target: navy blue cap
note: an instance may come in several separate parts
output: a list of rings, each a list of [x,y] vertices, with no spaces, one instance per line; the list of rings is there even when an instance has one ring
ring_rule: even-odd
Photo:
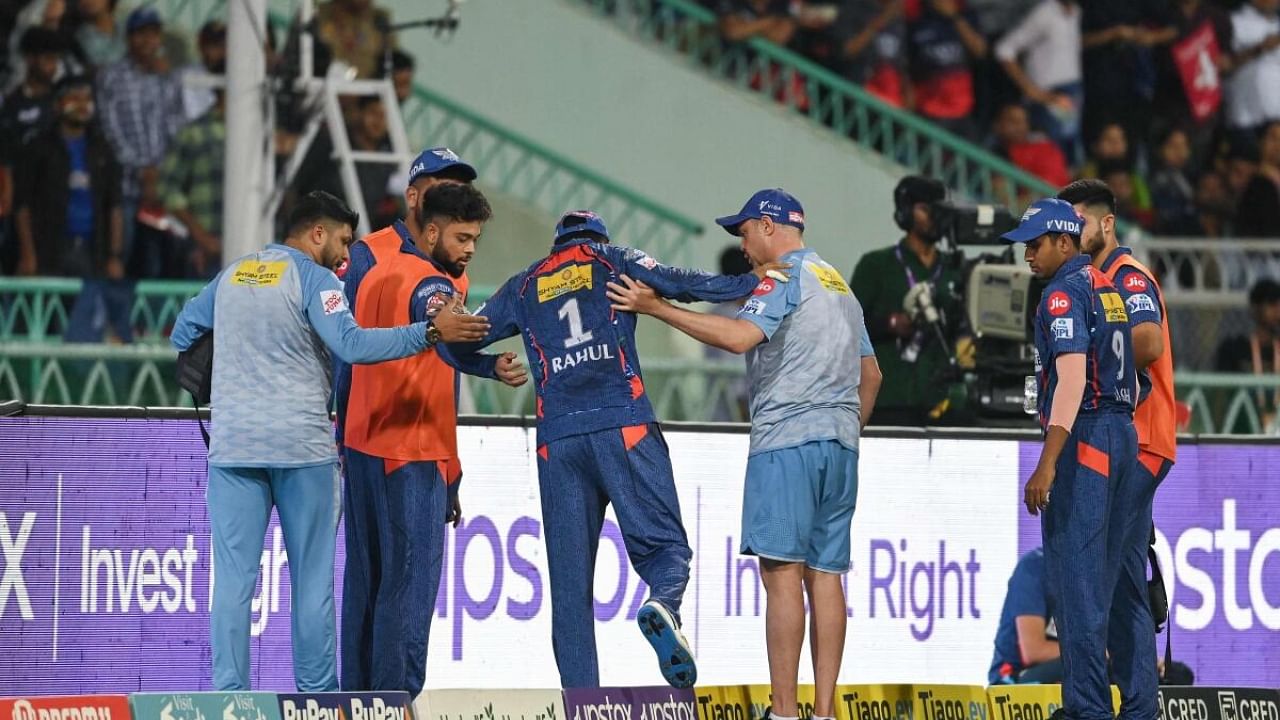
[[[1084,220],[1069,202],[1054,198],[1045,198],[1032,203],[1024,213],[1018,227],[1001,236],[1002,240],[1012,243],[1026,243],[1046,234],[1063,233],[1078,237],[1083,234]]]
[[[468,176],[467,181],[474,181],[478,174],[472,166],[461,160],[459,156],[447,147],[438,147],[423,151],[415,160],[411,166],[407,185],[412,185],[418,178],[428,175],[434,175],[446,169],[454,167],[462,169]]]
[[[163,26],[163,20],[158,10],[151,6],[147,5],[133,10],[128,16],[126,22],[126,32],[130,34],[142,28],[154,26],[159,27]]]
[[[597,233],[608,239],[609,235],[603,220],[594,212],[586,210],[577,210],[564,213],[557,224],[555,230],[554,242],[561,242],[562,238],[578,233],[587,232]]]
[[[761,190],[752,195],[738,214],[717,218],[715,222],[732,235],[737,235],[738,226],[749,219],[759,219],[768,215],[774,222],[793,226],[804,230],[804,214],[802,206],[796,198],[780,188]]]

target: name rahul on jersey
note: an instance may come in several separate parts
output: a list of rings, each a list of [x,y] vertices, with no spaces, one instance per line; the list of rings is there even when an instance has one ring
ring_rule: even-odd
[[[612,353],[610,345],[605,343],[582,348],[551,358],[550,365],[552,374],[556,374],[562,371],[584,363],[602,360],[618,360]]]

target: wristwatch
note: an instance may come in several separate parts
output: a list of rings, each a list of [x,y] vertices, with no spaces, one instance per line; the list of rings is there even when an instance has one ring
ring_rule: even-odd
[[[433,323],[429,323],[425,333],[428,346],[433,346],[441,340],[442,336],[440,331]]]

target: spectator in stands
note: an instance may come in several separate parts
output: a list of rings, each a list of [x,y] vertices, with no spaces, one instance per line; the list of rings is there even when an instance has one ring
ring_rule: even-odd
[[[788,45],[799,27],[791,15],[789,0],[720,0],[717,8],[720,30],[724,38],[732,42],[741,42],[756,36],[781,46]]]
[[[4,87],[6,92],[11,92],[25,73],[27,60],[26,55],[21,48],[21,39],[28,30],[38,28],[52,33],[57,37],[58,61],[54,77],[54,81],[67,74],[73,74],[81,70],[81,65],[71,54],[73,43],[69,35],[63,31],[62,23],[66,12],[66,0],[36,0],[18,13],[10,38],[9,64],[11,69],[10,84]]]
[[[1127,160],[1119,159],[1105,160],[1098,165],[1097,178],[1108,184],[1112,189],[1116,199],[1116,217],[1137,223],[1149,231],[1154,227],[1155,215],[1151,203],[1150,195],[1142,179]]]
[[[33,27],[23,33],[20,44],[21,52],[25,59],[25,71],[19,86],[4,99],[0,112],[0,234],[9,236],[8,226],[14,205],[14,162],[27,143],[52,122],[52,91],[54,79],[58,70],[61,41],[57,34],[45,28]],[[20,255],[14,271],[21,275],[33,275],[37,269],[31,262],[29,256]],[[12,250],[7,253],[12,263]]]
[[[396,198],[388,192],[389,181],[397,169],[394,165],[382,162],[356,162],[356,171],[364,204],[364,210],[370,220],[370,227],[382,228],[394,222],[398,213]],[[377,152],[390,152],[391,148],[385,107],[380,96],[373,95],[359,97],[354,123],[350,129],[351,146],[354,151]]]
[[[1234,210],[1232,215],[1233,219],[1243,197],[1245,190],[1252,180],[1258,167],[1259,156],[1256,139],[1252,137],[1241,137],[1231,142],[1227,151],[1221,162],[1221,171],[1231,197]]]
[[[1071,179],[1066,159],[1058,145],[1039,133],[1032,133],[1027,111],[1020,103],[1008,103],[999,110],[993,128],[994,150],[1015,165],[1057,187],[1065,186]],[[1048,0],[1055,3],[1059,0]]]
[[[217,100],[215,90],[209,83],[214,77],[222,77],[225,73],[227,52],[225,24],[219,20],[210,20],[203,25],[199,31],[197,45],[200,63],[187,66],[182,72],[183,81],[182,88],[185,117],[186,121],[193,121],[205,115],[214,105]]]
[[[1082,0],[1082,39],[1085,88],[1084,133],[1085,137],[1096,137],[1107,122],[1120,122],[1130,139],[1138,138],[1149,118],[1150,102],[1153,96],[1156,82],[1153,49],[1168,43],[1177,35],[1173,19],[1173,12],[1166,0]]]
[[[126,22],[128,53],[126,58],[102,70],[97,79],[97,97],[104,131],[123,169],[123,201],[126,254],[130,271],[142,277],[159,276],[158,258],[140,246],[134,253],[136,219],[140,206],[155,207],[160,204],[157,190],[158,168],[173,137],[183,122],[181,88],[162,52],[163,22],[158,12],[152,7],[144,6],[130,13]]]
[[[219,88],[215,93],[214,104],[204,115],[180,130],[168,150],[160,169],[158,192],[166,210],[186,227],[191,245],[186,262],[187,276],[205,279],[212,278],[221,267],[224,169],[225,165],[225,92]]]
[[[1212,238],[1219,238],[1231,235],[1235,206],[1226,182],[1221,174],[1214,170],[1201,175],[1196,184],[1195,204],[1197,213],[1196,231],[1190,234]]]
[[[1260,160],[1257,171],[1242,194],[1235,225],[1236,234],[1242,237],[1280,239],[1280,118],[1271,122],[1263,129],[1259,151]],[[1280,85],[1270,91],[1280,94]]]
[[[84,286],[69,318],[65,340],[73,342],[101,342],[108,316],[116,337],[125,343],[132,340],[129,318],[132,301],[132,285],[124,280],[123,225],[120,203],[120,171],[111,150],[94,125],[93,85],[86,77],[74,76],[60,80],[56,92],[56,124],[41,132],[25,150],[15,168],[24,181],[17,184],[16,222],[24,267],[34,267],[40,275],[82,277]]]
[[[318,6],[316,16],[318,39],[327,46],[334,60],[342,61],[356,69],[359,78],[370,79],[384,76],[387,52],[396,46],[396,41],[391,29],[391,14],[385,9],[375,6],[372,0],[329,0]]]
[[[123,24],[118,21],[115,15],[119,0],[77,0],[76,13],[79,23],[75,31],[75,38],[88,63],[95,67],[104,67],[122,59],[126,52],[126,45]]]
[[[1227,87],[1227,125],[1236,133],[1236,137],[1246,137],[1267,122],[1280,119],[1280,47],[1280,0],[1248,0],[1231,16],[1232,30],[1232,48],[1235,54],[1236,68]]]
[[[392,67],[392,81],[398,102],[403,105],[412,95],[415,69],[415,62],[413,57],[404,51],[397,49],[391,53]]]
[[[909,94],[910,86],[907,82],[906,27],[903,12],[904,0],[853,0],[842,9],[833,33],[843,39],[844,73],[849,79],[861,85],[869,92],[894,107],[910,106],[912,102]]]
[[[1062,679],[1062,666],[1060,648],[1053,620],[1054,605],[1047,586],[1043,548],[1036,547],[1020,558],[1009,580],[995,639],[995,650],[988,676],[989,685],[1020,683],[1060,683]]]
[[[1254,328],[1248,336],[1231,337],[1220,345],[1217,352],[1216,369],[1221,372],[1261,375],[1280,375],[1280,283],[1270,279],[1258,280],[1249,293],[1249,302]],[[1264,427],[1273,433],[1276,429],[1277,411],[1280,406],[1280,390],[1258,390],[1255,394],[1255,402]]]
[[[995,45],[995,56],[1030,104],[1031,122],[1061,147],[1067,158],[1076,162],[1079,156],[1080,118],[1084,99],[1081,66],[1080,8],[1074,0],[1043,0]],[[1060,186],[1066,184],[1050,181],[1054,185]]]
[[[1078,174],[1082,178],[1103,178],[1105,165],[1106,174],[1113,174],[1118,166],[1128,167],[1131,173],[1126,184],[1132,188],[1133,199],[1132,207],[1151,208],[1150,194],[1149,189],[1142,175],[1134,170],[1134,153],[1129,140],[1129,134],[1120,122],[1109,122],[1104,125],[1099,133],[1090,144],[1090,159]]]
[[[1188,133],[1179,126],[1166,131],[1157,146],[1158,157],[1151,185],[1152,204],[1155,214],[1154,231],[1163,235],[1184,236],[1199,236],[1194,187],[1187,172],[1192,150]]]
[[[1221,115],[1222,78],[1231,70],[1232,30],[1229,16],[1216,4],[1202,0],[1178,0],[1172,18],[1177,35],[1171,43],[1157,53],[1157,81],[1152,118],[1155,135],[1160,135],[1174,127],[1182,128],[1190,141],[1192,167],[1205,168]]]
[[[60,58],[64,50],[62,40],[56,32],[42,27],[32,27],[22,34],[19,47],[24,60],[24,72],[20,84],[4,99],[3,108],[0,112],[0,131],[4,134],[0,141],[16,149],[50,124],[52,119],[52,91],[59,74]]]
[[[972,118],[975,102],[974,76],[971,63],[987,55],[987,41],[977,30],[975,14],[963,7],[962,0],[913,0],[906,7],[909,68],[913,85],[914,108],[918,113],[951,131],[971,140],[976,138],[979,131]]]

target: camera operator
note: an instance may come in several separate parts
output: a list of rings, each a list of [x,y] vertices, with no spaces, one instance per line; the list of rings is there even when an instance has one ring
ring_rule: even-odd
[[[907,234],[897,244],[862,256],[849,283],[864,307],[867,328],[885,377],[875,418],[882,424],[907,426],[960,422],[965,400],[958,370],[973,365],[973,345],[962,304],[963,280],[959,263],[936,247],[941,236],[931,215],[931,205],[945,199],[946,189],[942,182],[919,176],[903,177],[894,191],[894,221]]]

